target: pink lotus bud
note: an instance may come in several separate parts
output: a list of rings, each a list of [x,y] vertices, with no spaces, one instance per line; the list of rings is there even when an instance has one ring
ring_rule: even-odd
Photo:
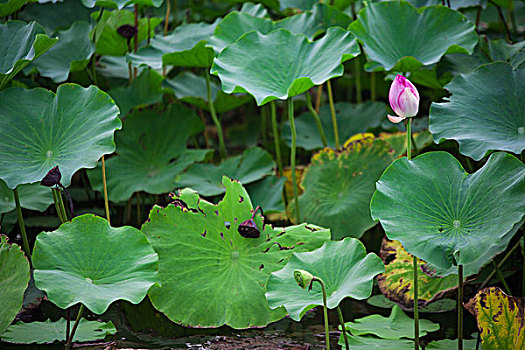
[[[389,91],[389,101],[392,108],[398,117],[389,115],[388,116],[389,120],[394,123],[398,123],[408,117],[413,117],[417,114],[420,100],[418,92],[415,86],[407,79],[403,76],[397,75],[392,84]]]

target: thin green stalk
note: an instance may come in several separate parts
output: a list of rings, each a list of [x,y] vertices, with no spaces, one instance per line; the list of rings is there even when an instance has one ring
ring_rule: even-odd
[[[355,58],[354,59],[354,73],[355,77],[356,93],[356,99],[357,103],[362,103],[362,97],[361,76],[361,69],[360,60],[359,56]]]
[[[461,265],[458,265],[458,306],[457,304],[458,310],[458,350],[462,350],[463,348],[463,308],[462,304],[463,296],[463,265],[459,264]]]
[[[72,349],[71,348],[72,341],[82,315],[84,309],[84,305],[82,304],[81,303],[77,317],[74,324],[69,337],[67,340],[66,346],[66,350]]]
[[[210,78],[208,69],[205,69],[206,77],[207,96],[211,117],[217,129],[218,138],[219,142],[220,157],[222,158],[226,157],[227,151],[226,153],[226,148],[224,143],[224,139],[222,127],[218,118],[215,111],[214,103],[212,97]]]
[[[407,118],[406,130],[407,134],[407,159],[410,160],[411,160],[412,156],[412,141],[411,128],[411,124],[412,118]]]
[[[268,120],[267,106],[265,105],[260,108],[261,114],[261,122],[262,144],[265,145],[266,145],[267,139],[267,118]]]
[[[63,217],[62,212],[58,199],[58,195],[57,193],[58,189],[56,188],[51,188],[53,196],[56,211],[60,222],[63,223],[67,220]]]
[[[375,101],[376,99],[376,85],[375,72],[371,72],[370,77],[370,85],[371,101]]]
[[[345,323],[344,321],[342,312],[339,305],[337,307],[337,311],[340,323],[342,328],[343,336],[345,343],[346,350],[349,350],[349,344],[345,327]]]
[[[29,261],[31,266],[32,266],[31,254],[29,246],[29,244],[26,231],[23,217],[21,207],[18,193],[17,188],[13,189],[13,190],[16,208],[17,213],[18,217],[18,222],[23,241],[23,245],[24,251]]]
[[[291,156],[290,160],[292,177],[292,181],[294,200],[295,204],[296,220],[296,224],[299,224],[301,222],[299,205],[298,196],[296,176],[296,132],[294,119],[293,100],[292,98],[288,98],[288,114],[291,131],[292,135]]]
[[[137,227],[139,227],[140,229],[141,223],[141,199],[140,192],[137,192],[136,202],[137,216]]]
[[[108,197],[107,185],[106,174],[105,160],[104,155],[102,155],[101,160],[102,170],[103,190],[104,194],[105,210],[107,220],[110,225],[111,225],[110,218],[109,204]]]
[[[273,132],[275,149],[276,157],[278,168],[278,176],[281,176],[283,173],[281,156],[280,149],[280,142],[279,129],[277,121],[277,117],[276,108],[275,102],[271,102],[271,110],[272,128]]]
[[[324,282],[320,278],[316,277],[313,277],[312,284],[314,280],[315,281],[316,281],[321,285],[322,291],[323,301],[324,321],[325,332],[326,346],[326,350],[330,350],[329,329],[327,306],[327,301],[326,290]]]
[[[492,263],[497,274],[500,280],[504,287],[505,291],[508,295],[512,295],[512,293],[500,269],[494,260],[492,260]]]
[[[61,194],[62,190],[61,189],[57,189],[57,197],[59,206],[61,211],[62,217],[64,219],[64,223],[66,221],[68,221],[68,216],[66,212],[65,206],[63,201],[62,192]]]
[[[413,286],[414,292],[414,323],[415,349],[419,350],[419,314],[418,281],[418,270],[419,268],[416,256],[413,256],[413,278],[414,282]],[[407,118],[407,137],[406,135],[407,142],[407,159],[410,161],[412,157],[412,146],[411,123],[411,118]]]
[[[506,261],[519,246],[520,244],[519,240],[509,251],[497,265],[497,266],[501,268]],[[482,283],[479,289],[483,289],[490,281],[495,274],[496,274],[496,270],[493,270],[489,275]]]
[[[312,104],[311,97],[309,92],[307,92],[306,95],[306,99],[307,107],[314,118],[319,133],[323,144],[323,147],[327,147],[328,145],[326,137],[321,122],[319,115],[314,108]]]
[[[339,135],[338,131],[336,114],[335,109],[333,95],[330,81],[327,81],[327,87],[329,100],[331,115],[334,132],[334,135],[336,150],[340,150]]]

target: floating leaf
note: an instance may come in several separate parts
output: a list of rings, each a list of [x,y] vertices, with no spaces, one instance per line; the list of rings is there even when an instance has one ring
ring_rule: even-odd
[[[262,327],[285,316],[284,309],[270,310],[263,294],[269,274],[281,268],[293,252],[309,251],[320,247],[329,237],[329,231],[315,227],[303,225],[285,228],[273,228],[269,225],[263,225],[263,219],[258,213],[253,219],[260,233],[259,238],[244,238],[238,233],[239,224],[252,217],[252,206],[249,196],[240,183],[224,177],[223,182],[227,192],[220,204],[214,205],[200,198],[198,194],[188,189],[181,191],[177,197],[178,204],[163,208],[156,206],[151,210],[149,219],[141,228],[159,255],[159,272],[161,287],[153,286],[149,293],[152,304],[174,322],[187,326],[198,327],[218,327],[225,324],[235,328]]]
[[[265,176],[273,174],[273,170],[275,165],[270,155],[265,151],[258,147],[254,147],[246,150],[243,154],[226,159],[220,165],[206,164],[195,164],[189,167],[186,172],[176,177],[176,183],[179,188],[189,187],[197,191],[201,196],[213,196],[225,193],[223,175],[238,181],[244,185],[246,185],[261,179]]]
[[[117,9],[119,10],[127,6],[136,4],[139,5],[158,7],[160,7],[165,0],[81,0],[82,4],[88,8],[99,7],[103,7]]]
[[[113,229],[105,219],[89,214],[76,217],[71,221],[63,224],[54,232],[42,232],[37,236],[33,252],[34,276],[36,286],[47,293],[48,299],[63,310],[80,302],[95,314],[103,314],[114,300],[126,300],[137,305],[144,297],[148,290],[157,280],[157,271],[158,257],[144,235],[139,230],[128,226]]]
[[[261,206],[265,215],[284,211],[283,193],[284,185],[286,181],[286,177],[279,177],[271,175],[273,176],[267,176],[262,179],[251,184],[246,187],[254,206]]]
[[[259,106],[276,99],[285,99],[301,94],[315,85],[321,84],[334,77],[341,76],[344,68],[342,63],[354,57],[359,54],[359,47],[351,34],[341,28],[330,28],[324,37],[314,42],[310,42],[304,35],[292,33],[281,28],[266,35],[255,32],[247,33],[236,42],[226,47],[215,60],[211,70],[213,74],[218,75],[222,82],[222,88],[226,93],[239,92],[248,92],[254,97]]]
[[[435,140],[440,142],[446,139],[455,139],[459,144],[460,152],[476,160],[481,160],[489,151],[498,150],[510,151],[518,154],[525,149],[525,63],[514,70],[508,63],[496,62],[480,67],[472,73],[457,76],[445,87],[452,95],[446,103],[433,103],[430,110],[430,124],[429,128]]]
[[[187,149],[186,144],[189,137],[202,131],[204,126],[198,116],[191,110],[177,104],[171,104],[163,114],[147,110],[130,114],[126,119],[122,131],[116,134],[117,155],[106,160],[106,170],[108,197],[113,202],[126,201],[133,193],[143,191],[147,193],[156,194],[168,193],[175,188],[175,177],[190,165],[197,161],[202,161],[209,150],[201,150]],[[102,192],[103,187],[101,166],[87,172],[90,182],[96,190]]]
[[[359,12],[356,20],[348,28],[363,44],[367,57],[386,70],[407,71],[416,70],[421,67],[437,63],[444,54],[457,52],[471,54],[478,41],[473,23],[467,20],[461,13],[442,6],[436,6],[426,7],[419,10],[409,3],[404,1],[390,1],[386,2],[372,3]]]
[[[414,341],[410,340],[400,339],[384,339],[366,336],[349,336],[348,339],[350,349],[355,350],[371,350],[375,349],[382,350],[386,349],[393,350],[410,350],[414,349]],[[344,346],[345,344],[343,337],[341,336],[339,340],[338,344]]]
[[[453,311],[457,308],[457,301],[449,298],[445,298],[435,301],[434,301],[427,305],[419,308],[419,313],[439,313]],[[398,304],[388,299],[384,295],[381,294],[370,297],[366,302],[373,306],[383,308],[391,308]],[[413,311],[413,308],[406,308],[400,305],[403,310],[409,311]]]
[[[37,183],[33,184],[29,184],[21,185],[17,188],[21,207],[27,209],[32,210],[45,211],[53,201],[52,191],[50,189]],[[4,181],[0,180],[0,213],[8,213],[16,208],[13,191],[12,189],[8,188]]]
[[[370,134],[359,134],[348,140],[342,150],[338,152],[331,149],[325,149],[314,155],[301,183],[305,191],[299,198],[300,212],[303,220],[331,229],[333,239],[339,239],[349,236],[359,238],[368,229],[376,225],[375,221],[370,216],[370,201],[375,190],[375,184],[383,172],[391,163],[393,159],[388,144]]]
[[[504,349],[514,349],[516,350],[525,348],[525,331],[524,333],[525,321],[524,315],[525,309],[525,298],[519,298],[506,295],[499,287],[489,287],[481,290],[464,306],[476,317],[478,328],[481,332],[482,346],[483,350]]]
[[[65,342],[66,320],[62,318],[57,321],[53,322],[49,319],[43,322],[34,322],[28,323],[18,322],[8,328],[6,332],[2,335],[1,340],[9,343],[26,344],[39,343],[37,344],[48,343],[52,343],[56,341],[60,341]],[[109,335],[116,333],[116,329],[112,322],[107,322],[89,321],[82,318],[79,323],[72,341],[79,342],[84,342],[102,339]],[[70,327],[73,327],[74,321],[70,321]]]
[[[2,306],[0,309],[0,334],[2,334],[15,318],[17,314],[21,309],[23,300],[24,292],[28,285],[30,276],[29,263],[27,259],[19,246],[15,244],[9,244],[6,235],[0,235],[0,295],[2,295]]]
[[[425,350],[449,350],[453,349],[457,347],[458,341],[457,339],[441,339],[443,340],[434,341],[430,342],[425,348]],[[477,340],[475,339],[463,339],[463,345],[464,349],[476,349]]]
[[[21,88],[11,88],[0,92],[0,160],[0,178],[6,182],[9,188],[14,188],[20,184],[37,182],[43,178],[49,170],[58,165],[62,173],[62,184],[67,187],[70,183],[72,175],[80,168],[94,167],[101,156],[114,152],[113,131],[122,127],[118,116],[118,109],[109,96],[94,86],[86,88],[73,84],[61,84],[56,93],[40,88],[29,90]]]
[[[259,17],[265,17],[269,14],[265,7],[261,4],[260,3],[256,4],[249,2],[247,2],[242,5],[240,12],[245,13],[252,16]]]
[[[340,242],[328,241],[320,248],[314,251],[301,253],[294,253],[284,268],[276,272],[272,273],[268,281],[266,297],[270,308],[285,307],[290,317],[298,322],[308,310],[323,304],[322,292],[319,283],[313,283],[311,290],[301,288],[294,279],[294,271],[299,269],[306,271],[323,280],[325,284],[327,297],[327,308],[332,309],[337,307],[344,298],[349,297],[360,300],[368,298],[371,294],[374,276],[384,271],[384,266],[380,258],[371,252],[367,256],[365,246],[358,240],[353,238],[346,238]]]
[[[506,235],[524,215],[525,197],[525,166],[515,157],[501,152],[492,155],[484,166],[472,175],[466,173],[459,162],[450,154],[443,152],[428,152],[409,161],[405,158],[398,159],[384,172],[377,184],[377,189],[371,201],[372,217],[380,221],[389,239],[398,240],[408,252],[439,268],[450,269],[459,264],[465,265],[477,261],[476,266],[472,266],[470,273],[465,272],[465,277],[480,270],[492,257],[506,248],[507,244],[499,244],[507,239]],[[489,250],[492,254],[484,255]]]
[[[36,2],[39,0],[4,0],[0,5],[0,18],[4,18],[9,16],[10,14],[14,13],[19,10],[25,5],[28,3]]]

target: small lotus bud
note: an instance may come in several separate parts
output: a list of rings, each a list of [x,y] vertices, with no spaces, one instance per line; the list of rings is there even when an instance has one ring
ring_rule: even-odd
[[[56,166],[50,170],[44,177],[40,182],[41,185],[49,187],[55,186],[59,184],[61,180],[61,173],[58,166]]]
[[[136,27],[126,24],[127,25],[123,25],[117,28],[117,33],[119,34],[126,39],[128,39],[128,40],[132,38],[136,35],[138,31]]]
[[[238,231],[240,235],[246,238],[257,238],[260,236],[260,232],[253,218],[251,218],[241,223],[238,228]]]
[[[297,269],[295,270],[294,271],[294,278],[299,286],[304,289],[311,288],[311,286],[314,276],[310,273],[304,270],[301,270]]]
[[[391,107],[397,116],[388,115],[389,120],[394,123],[398,123],[408,117],[413,117],[417,114],[420,100],[418,91],[414,85],[407,79],[403,76],[397,75],[392,84],[389,91],[389,100]]]

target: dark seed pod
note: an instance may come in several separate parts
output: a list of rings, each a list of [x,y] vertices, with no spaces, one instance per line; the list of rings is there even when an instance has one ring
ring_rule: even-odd
[[[40,182],[41,185],[49,187],[55,186],[59,184],[61,180],[61,173],[58,166],[56,166],[50,170],[44,177]]]
[[[136,35],[138,31],[136,27],[126,24],[127,25],[123,25],[118,28],[117,29],[117,33],[119,34],[126,39],[128,39],[128,40],[132,38]]]
[[[238,228],[238,231],[240,235],[246,238],[257,238],[260,236],[260,232],[253,218],[251,218],[241,223]]]

